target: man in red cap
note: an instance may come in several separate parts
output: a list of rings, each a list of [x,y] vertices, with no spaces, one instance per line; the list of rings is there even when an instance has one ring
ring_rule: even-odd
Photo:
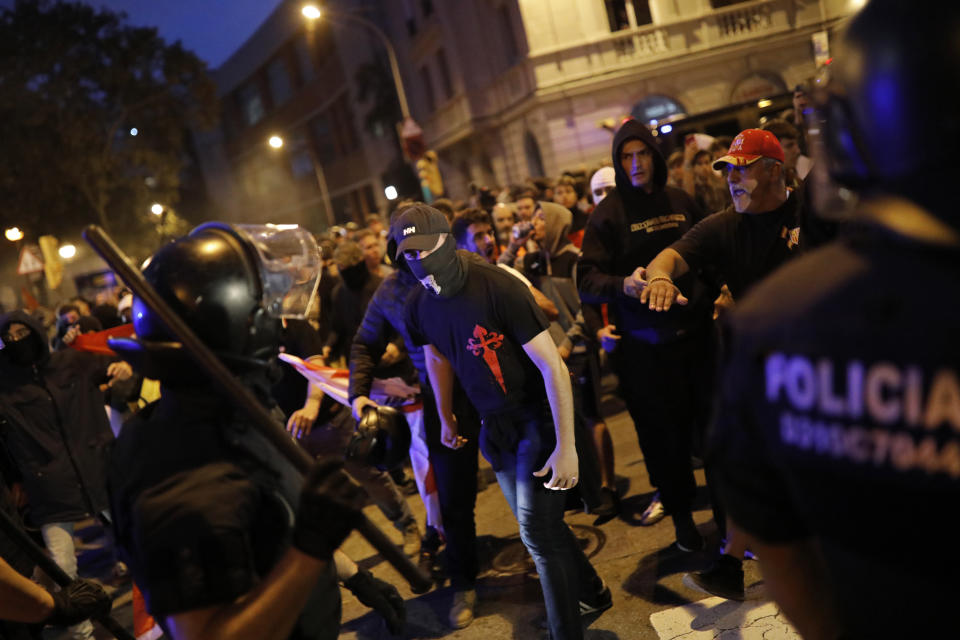
[[[736,300],[741,299],[748,289],[800,252],[802,243],[800,231],[802,208],[799,196],[786,187],[784,153],[778,140],[770,131],[748,128],[735,138],[726,154],[714,162],[713,167],[724,172],[732,198],[732,206],[706,218],[655,257],[646,267],[646,285],[639,298],[653,310],[667,313],[673,304],[686,305],[687,299],[673,281],[686,273],[706,270],[716,275],[726,288],[716,304],[729,307]],[[745,548],[734,531],[727,531],[724,510],[714,494],[712,499],[716,524],[728,543],[712,569],[687,576],[697,588],[719,596],[743,600],[742,558]],[[712,476],[708,463],[708,485]]]
[[[735,138],[726,154],[714,162],[713,168],[724,172],[732,198],[732,206],[706,218],[688,231],[684,236],[658,254],[646,267],[646,286],[640,298],[652,310],[667,312],[673,304],[686,304],[687,299],[674,283],[675,279],[689,272],[711,267],[727,286],[734,300],[742,296],[746,290],[792,256],[798,253],[800,242],[801,203],[797,195],[787,189],[784,171],[784,153],[777,138],[767,130],[747,129]]]

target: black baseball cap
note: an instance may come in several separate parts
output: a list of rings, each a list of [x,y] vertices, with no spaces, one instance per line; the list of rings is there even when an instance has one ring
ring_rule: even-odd
[[[446,217],[439,210],[424,204],[415,204],[402,211],[393,223],[393,237],[397,244],[397,255],[407,250],[416,250],[421,251],[434,248],[437,244],[440,234],[452,232]]]

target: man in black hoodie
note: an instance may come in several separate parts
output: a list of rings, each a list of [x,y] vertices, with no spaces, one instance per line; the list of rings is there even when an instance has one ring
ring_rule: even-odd
[[[21,311],[14,311],[0,319],[0,442],[17,466],[18,492],[22,489],[29,501],[31,523],[40,527],[45,542],[54,559],[69,576],[76,578],[77,566],[72,535],[74,523],[107,510],[106,479],[107,452],[113,437],[104,408],[104,397],[98,386],[108,380],[126,380],[133,374],[126,362],[111,362],[109,358],[68,349],[51,353],[42,328],[34,318]],[[72,637],[92,637],[92,624],[85,622],[72,628]]]
[[[613,140],[613,160],[617,187],[598,206],[587,223],[581,260],[578,266],[578,286],[584,303],[609,303],[611,316],[622,339],[612,358],[623,396],[634,423],[652,485],[657,488],[664,510],[672,516],[678,548],[687,552],[702,548],[703,543],[691,515],[696,486],[691,464],[692,434],[695,423],[707,420],[714,347],[711,319],[713,294],[694,272],[676,282],[691,303],[659,315],[638,300],[644,283],[642,267],[681,236],[702,217],[702,212],[684,191],[666,186],[667,164],[647,127],[630,118],[624,122]],[[653,503],[642,523],[656,522],[657,503]]]

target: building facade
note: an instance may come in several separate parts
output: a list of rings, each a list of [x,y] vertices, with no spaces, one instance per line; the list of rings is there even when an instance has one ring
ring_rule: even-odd
[[[398,0],[382,3],[408,86],[413,115],[425,130],[427,146],[437,151],[447,191],[455,196],[466,196],[470,184],[505,185],[520,183],[529,176],[556,176],[566,169],[583,170],[610,160],[611,123],[631,114],[649,121],[702,113],[787,92],[816,72],[814,40],[822,50],[842,22],[863,4],[863,0]]]
[[[382,45],[371,29],[343,17],[358,16],[382,29],[395,47],[411,113],[424,130],[427,147],[437,152],[447,195],[467,198],[471,185],[508,186],[536,176],[558,176],[563,170],[589,170],[609,160],[612,124],[629,115],[657,123],[755,101],[765,105],[775,95],[779,107],[792,87],[815,74],[816,61],[841,25],[865,0],[328,0],[318,21],[305,20],[299,0],[286,0],[214,74],[223,104],[220,128],[197,136],[198,153],[212,202],[225,220],[298,223],[317,230],[390,209],[383,191],[404,162],[388,117],[369,125],[367,115],[375,105],[360,77],[379,67],[391,97],[393,90]],[[272,135],[284,140],[279,150],[267,144]]]
[[[284,1],[227,61],[212,73],[221,101],[221,122],[215,130],[195,134],[200,163],[214,209],[222,219],[240,222],[298,223],[314,231],[351,221],[361,222],[366,213],[381,211],[387,207],[382,176],[389,166],[398,162],[399,149],[390,131],[381,127],[369,132],[364,125],[365,106],[359,101],[355,79],[358,68],[375,60],[380,48],[373,34],[332,20],[326,14],[314,22],[302,16],[300,1]],[[374,2],[341,2],[339,10],[369,14],[376,19]]]

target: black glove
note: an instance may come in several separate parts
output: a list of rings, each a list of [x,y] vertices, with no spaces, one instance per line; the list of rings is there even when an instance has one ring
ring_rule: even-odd
[[[365,495],[359,485],[342,470],[343,461],[333,458],[327,458],[316,463],[304,481],[292,544],[302,551],[317,558],[327,560],[331,559],[334,552],[361,520],[361,509],[365,500]]]
[[[356,574],[344,582],[344,586],[350,590],[361,603],[377,611],[384,620],[390,633],[396,635],[402,632],[406,618],[404,600],[394,586],[375,577],[368,570],[360,569]]]
[[[90,581],[83,579],[76,579],[67,586],[51,594],[54,601],[54,611],[44,622],[49,625],[60,626],[72,626],[90,618],[98,618],[108,614],[112,606],[112,601],[102,587]]]

